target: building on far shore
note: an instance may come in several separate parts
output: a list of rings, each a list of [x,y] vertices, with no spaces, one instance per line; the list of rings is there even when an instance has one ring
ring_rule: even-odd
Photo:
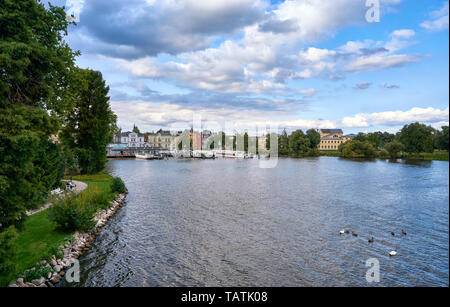
[[[143,134],[132,132],[124,132],[117,135],[115,135],[114,140],[116,144],[126,144],[126,147],[135,148],[141,148],[148,147],[148,146],[145,142],[145,138]]]
[[[344,135],[343,130],[341,129],[319,129],[318,131],[320,135],[320,142],[318,146],[319,151],[320,150],[338,150],[339,146],[344,143],[351,139],[355,136],[354,134]]]
[[[179,136],[180,136],[182,132],[172,131],[159,129],[155,134],[154,132],[146,133],[145,136],[146,141],[151,148],[161,150],[168,151],[172,151],[177,149],[177,140]]]

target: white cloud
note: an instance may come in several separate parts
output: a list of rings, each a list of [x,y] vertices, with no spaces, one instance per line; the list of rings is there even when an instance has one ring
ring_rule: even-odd
[[[395,67],[399,67],[408,64],[414,63],[420,61],[421,57],[416,55],[398,54],[400,55],[393,55],[379,56],[379,55],[367,57],[361,57],[352,62],[346,67],[346,71],[351,72],[360,72],[377,71]]]
[[[305,96],[306,96],[310,97],[315,95],[317,93],[316,89],[312,88],[308,89],[304,89],[297,91],[301,94]]]
[[[174,80],[179,86],[214,91],[222,93],[291,93],[296,90],[288,88],[283,84],[289,79],[308,79],[312,78],[339,79],[351,74],[382,70],[421,61],[422,56],[396,53],[412,43],[407,39],[414,36],[414,31],[405,29],[392,32],[387,42],[361,41],[350,41],[334,50],[312,47],[304,48],[297,51],[283,49],[283,44],[274,39],[266,39],[269,34],[259,32],[256,26],[246,28],[244,38],[240,41],[236,42],[229,40],[225,41],[217,48],[210,48],[199,51],[182,53],[162,62],[152,56],[134,60],[115,59],[120,63],[119,67],[124,71],[131,74],[135,77]]]
[[[445,2],[442,7],[441,9],[434,11],[430,13],[430,20],[424,21],[424,22],[420,24],[420,26],[429,31],[438,31],[447,30],[449,27],[449,2]]]
[[[415,35],[415,31],[410,29],[402,29],[400,30],[396,30],[393,32],[391,34],[392,37],[395,37],[408,39],[414,36]]]
[[[422,108],[416,107],[406,111],[390,111],[366,114],[357,114],[351,117],[344,117],[341,121],[343,127],[368,127],[372,125],[400,125],[413,122],[421,122],[430,123],[439,122],[447,120],[448,122],[449,108],[443,109],[443,110],[430,107],[428,108]]]

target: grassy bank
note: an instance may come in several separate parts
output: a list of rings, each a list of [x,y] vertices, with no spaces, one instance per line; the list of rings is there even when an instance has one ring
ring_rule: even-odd
[[[427,161],[437,160],[435,161],[449,161],[449,152],[447,151],[434,151],[433,153],[429,153],[411,154],[404,153],[402,156],[403,159],[424,160]]]
[[[403,159],[419,160],[432,161],[449,161],[449,152],[447,151],[436,151],[432,153],[430,153],[410,154],[406,153],[402,153],[400,158]],[[320,151],[320,156],[340,157],[341,155],[339,151]],[[350,158],[365,158],[363,157],[356,156],[354,157],[347,157]],[[380,157],[381,159],[379,152],[377,152],[375,157]]]
[[[320,156],[327,156],[334,157],[338,157],[340,156],[340,152],[338,151],[320,151]]]
[[[73,176],[72,179],[84,182],[88,184],[88,188],[83,193],[87,192],[91,189],[99,188],[101,191],[107,195],[109,200],[110,200],[114,199],[115,193],[112,192],[110,187],[113,180],[113,177],[106,173],[98,173],[100,174],[88,175],[83,175]],[[65,179],[69,179],[71,178],[67,178]]]
[[[56,223],[52,222],[48,219],[49,209],[45,211],[29,216],[24,223],[24,226],[15,242],[17,247],[16,269],[13,277],[17,276],[26,270],[34,266],[37,262],[50,256],[53,252],[56,249],[72,236],[74,232],[63,232],[58,229]],[[93,189],[99,189],[106,194],[108,199],[112,200],[115,196],[110,187],[113,179],[111,176],[105,173],[101,173],[94,175],[88,175],[74,176],[73,179],[84,182],[88,184],[88,188],[79,194],[87,193]],[[0,286],[7,286],[11,280],[8,276],[0,276]]]

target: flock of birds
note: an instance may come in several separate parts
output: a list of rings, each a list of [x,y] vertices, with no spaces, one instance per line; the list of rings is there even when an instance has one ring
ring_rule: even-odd
[[[350,234],[350,230],[340,230],[339,234],[341,235],[346,234]],[[397,251],[393,250],[389,252],[389,256],[395,256],[397,255]],[[374,243],[375,240],[373,236],[368,239],[369,244],[370,243]],[[356,232],[352,231],[351,233],[353,237],[358,237],[358,235]],[[407,235],[407,233],[403,228],[402,230],[402,235],[405,236]],[[395,232],[392,231],[391,234],[393,236],[395,236]]]

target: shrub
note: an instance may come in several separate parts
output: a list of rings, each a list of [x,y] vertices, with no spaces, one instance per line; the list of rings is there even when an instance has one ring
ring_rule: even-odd
[[[16,254],[17,248],[15,242],[18,235],[16,230],[14,226],[10,226],[10,227],[6,229],[0,233],[0,274],[1,278],[4,282],[8,282],[12,278],[14,273],[16,269]]]
[[[95,207],[84,198],[66,193],[64,198],[55,200],[54,205],[50,208],[49,217],[50,220],[56,222],[61,230],[66,231],[88,231],[94,227],[95,225],[93,218],[95,211]]]
[[[342,157],[351,158],[374,158],[376,153],[374,147],[367,141],[362,142],[357,140],[351,140],[339,146],[339,150],[341,154]]]
[[[393,159],[397,158],[401,152],[405,149],[404,145],[400,142],[396,141],[394,141],[385,144],[385,148],[391,157]]]
[[[58,259],[62,259],[64,256],[64,254],[62,250],[61,250],[57,247],[51,247],[48,252],[44,255],[43,259],[49,262],[52,260],[52,256],[55,256],[57,260]]]
[[[80,201],[83,201],[89,204],[94,208],[100,208],[105,209],[109,207],[110,206],[109,201],[108,195],[99,188],[94,186],[95,187],[91,187],[79,195]]]
[[[124,193],[125,191],[125,185],[120,177],[115,177],[112,182],[111,185],[111,191],[115,193]]]
[[[59,186],[59,188],[63,191],[67,190],[66,189],[66,182],[64,181],[60,181]]]
[[[390,156],[388,151],[384,149],[380,150],[378,153],[378,157],[384,159],[390,158],[388,157]]]
[[[33,268],[25,271],[23,275],[24,282],[31,282],[32,280],[39,279],[42,277],[47,277],[48,273],[53,273],[54,270],[47,264],[39,264]]]

